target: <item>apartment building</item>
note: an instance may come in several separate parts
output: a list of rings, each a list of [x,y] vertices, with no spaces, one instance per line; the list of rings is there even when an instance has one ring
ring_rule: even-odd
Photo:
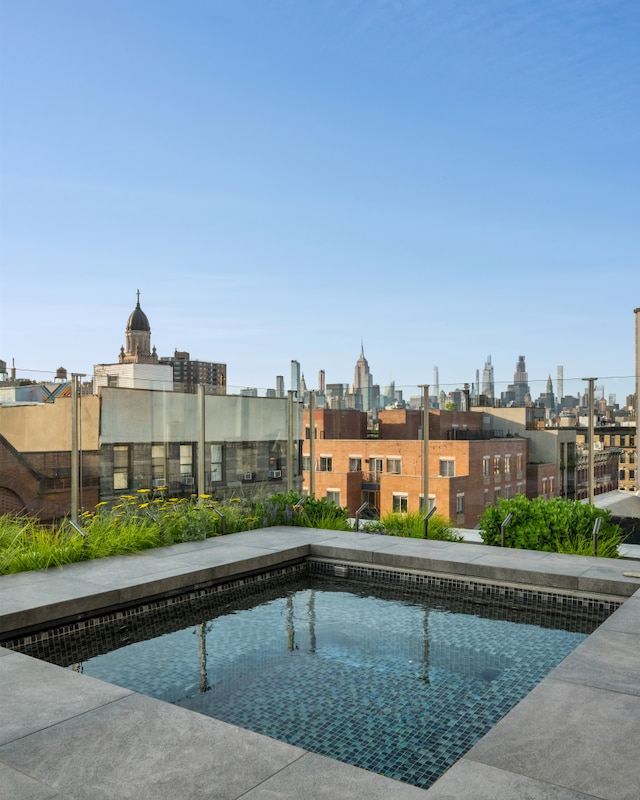
[[[406,409],[380,411],[377,436],[366,435],[366,413],[353,410],[316,409],[314,413],[314,456],[311,464],[311,426],[308,408],[304,416],[305,438],[302,451],[303,492],[310,492],[312,469],[315,494],[347,507],[352,515],[365,501],[383,515],[392,511],[418,512],[425,509],[423,471],[422,411]],[[486,506],[500,499],[528,493],[528,440],[517,436],[497,437],[484,430],[482,417],[468,412],[429,411],[428,484],[429,489],[428,508],[437,507],[438,511],[459,527],[474,527]]]

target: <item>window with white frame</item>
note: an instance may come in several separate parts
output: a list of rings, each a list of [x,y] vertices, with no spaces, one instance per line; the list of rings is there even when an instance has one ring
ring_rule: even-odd
[[[371,457],[369,460],[370,467],[370,471],[373,478],[377,478],[378,475],[382,472],[383,468],[383,459],[380,457]]]
[[[501,473],[501,458],[499,455],[495,455],[493,459],[493,471],[494,475],[500,475]]]
[[[439,475],[442,477],[455,477],[455,460],[447,458],[440,458],[439,463]]]
[[[157,488],[165,485],[166,481],[166,471],[165,444],[152,444],[151,460],[152,464],[152,474],[153,486]]]
[[[458,493],[456,496],[456,513],[459,515],[464,514],[464,493]]]
[[[419,499],[419,509],[421,513],[425,513],[424,500],[424,494],[420,494]],[[429,495],[428,511],[434,508],[435,504],[435,495]]]
[[[484,456],[483,459],[483,477],[485,478],[489,478],[490,476],[490,456]]]
[[[210,480],[212,483],[217,482],[221,482],[223,479],[223,444],[211,444],[210,449]]]
[[[179,454],[180,470],[180,474],[182,482],[193,478],[193,446],[190,444],[180,444]]]
[[[318,468],[320,472],[333,472],[333,465],[332,456],[325,455],[319,457],[319,466]]]
[[[340,489],[327,489],[326,496],[327,500],[334,503],[335,505],[340,506]]]
[[[129,469],[129,445],[120,445],[113,448],[113,483],[114,491],[120,491],[129,488],[129,482],[130,478]]]
[[[516,468],[518,473],[522,473],[523,457],[522,453],[518,453],[516,456]]]
[[[310,471],[311,466],[310,457],[309,455],[303,455],[302,458],[302,470],[307,472]]]
[[[495,488],[494,491],[494,504],[497,504],[500,498],[501,494],[501,489],[499,488]]]
[[[483,502],[486,507],[489,503],[489,491],[488,489],[484,489]]]
[[[504,472],[506,476],[509,476],[511,472],[511,455],[507,453],[504,457]]]
[[[504,496],[506,500],[510,499],[511,495],[511,487],[512,486],[508,485],[504,487]]]
[[[392,500],[392,510],[395,512],[400,512],[404,513],[408,511],[408,494],[404,493],[393,493]]]
[[[362,456],[349,456],[349,472],[362,472]]]
[[[400,475],[401,473],[401,458],[397,457],[389,457],[386,459],[387,473],[391,474]]]

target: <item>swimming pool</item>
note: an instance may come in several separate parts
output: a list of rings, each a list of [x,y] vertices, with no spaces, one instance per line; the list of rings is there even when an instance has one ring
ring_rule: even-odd
[[[455,581],[429,581],[411,573],[393,574],[395,586],[389,587],[389,573],[372,582],[371,570],[359,581],[336,580],[320,565],[303,565],[244,582],[109,615],[47,636],[31,637],[31,654],[65,663],[88,674],[391,777],[426,788],[485,733],[614,609],[605,603],[541,592],[522,598],[522,590]],[[165,624],[172,632],[153,638]]]

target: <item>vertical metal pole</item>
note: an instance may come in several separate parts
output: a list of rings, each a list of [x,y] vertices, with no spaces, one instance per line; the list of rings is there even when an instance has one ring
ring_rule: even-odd
[[[597,378],[590,377],[582,379],[588,382],[588,503],[594,504],[594,383]]]
[[[72,372],[71,395],[72,410],[71,427],[71,521],[78,525],[78,512],[79,478],[78,469],[79,465],[78,428],[78,374]]]
[[[205,477],[205,388],[203,384],[198,384],[197,389],[198,415],[198,445],[197,468],[197,486],[198,494],[200,495],[206,492]]]
[[[312,498],[315,494],[315,391],[310,391],[309,404],[310,435],[309,446],[309,462],[310,466],[309,477],[309,494]]]
[[[293,406],[293,398],[296,392],[290,389],[288,392],[288,410],[287,433],[287,491],[290,492],[293,490]]]
[[[423,385],[423,453],[423,488],[424,506],[423,510],[425,515],[429,513],[429,464],[428,460],[429,442],[429,411],[428,407],[429,397],[429,384]]]
[[[636,444],[637,448],[635,470],[636,479],[635,483],[638,496],[640,496],[640,308],[634,309],[635,319],[635,408],[636,430]]]

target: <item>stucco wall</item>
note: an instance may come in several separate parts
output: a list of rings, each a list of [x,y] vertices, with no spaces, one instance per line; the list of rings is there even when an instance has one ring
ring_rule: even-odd
[[[0,432],[20,453],[38,452],[71,451],[71,443],[72,401],[70,397],[57,398],[54,403],[41,403],[24,406],[0,406]],[[80,426],[81,446],[83,450],[97,450],[99,446],[98,438],[99,418],[99,398],[94,395],[83,395],[80,402]]]

